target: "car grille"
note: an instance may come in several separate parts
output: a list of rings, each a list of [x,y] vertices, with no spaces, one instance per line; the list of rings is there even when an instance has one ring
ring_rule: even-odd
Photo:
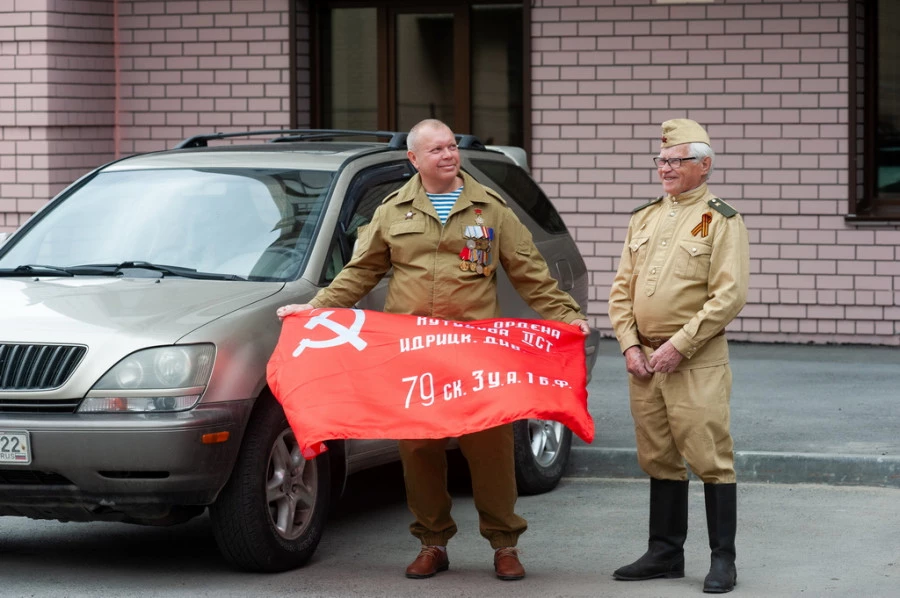
[[[81,399],[41,400],[0,399],[0,413],[74,413],[81,403]]]
[[[30,391],[55,389],[63,385],[72,374],[86,352],[86,346],[50,345],[0,344],[0,391],[8,391],[25,390]]]

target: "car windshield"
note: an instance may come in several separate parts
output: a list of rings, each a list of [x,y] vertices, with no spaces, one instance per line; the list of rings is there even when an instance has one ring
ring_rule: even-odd
[[[310,248],[334,172],[278,169],[186,168],[102,172],[46,212],[0,256],[0,269],[11,269],[28,265],[72,269],[77,275],[79,266],[112,266],[135,263],[167,266],[249,280],[287,281],[296,278]]]

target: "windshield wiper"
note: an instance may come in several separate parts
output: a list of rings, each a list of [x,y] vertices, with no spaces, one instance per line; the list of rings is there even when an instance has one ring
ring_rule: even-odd
[[[76,275],[67,268],[49,265],[30,264],[20,265],[11,269],[8,268],[0,269],[0,276],[9,276],[11,277],[18,276],[47,275],[48,273],[53,275],[70,277]]]
[[[123,276],[125,270],[136,269],[154,271],[166,275],[195,279],[212,280],[246,281],[247,279],[238,275],[203,272],[199,272],[195,269],[177,266],[155,264],[144,261],[127,261],[116,264],[89,264],[65,267],[49,265],[35,264],[20,265],[14,268],[0,268],[0,277],[35,276],[62,276],[69,277],[90,275],[97,276]]]
[[[137,269],[154,271],[166,275],[195,279],[214,280],[247,280],[243,277],[233,274],[227,274],[200,272],[195,269],[181,266],[164,265],[143,261],[126,261],[116,264],[90,264],[70,267],[68,270],[75,274],[98,274],[122,276],[125,270]]]

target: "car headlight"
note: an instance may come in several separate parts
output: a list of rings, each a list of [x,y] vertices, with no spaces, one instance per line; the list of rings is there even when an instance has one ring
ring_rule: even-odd
[[[196,404],[208,384],[215,358],[215,348],[212,344],[158,347],[142,350],[125,357],[105,374],[94,386],[80,405],[78,411],[84,413],[121,412],[170,412],[190,409]]]

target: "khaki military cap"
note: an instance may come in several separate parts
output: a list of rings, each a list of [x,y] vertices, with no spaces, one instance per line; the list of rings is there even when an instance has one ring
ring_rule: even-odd
[[[697,142],[711,145],[709,137],[707,133],[703,127],[695,121],[688,119],[672,119],[662,123],[661,134],[661,148],[666,148],[687,143],[692,143]]]

